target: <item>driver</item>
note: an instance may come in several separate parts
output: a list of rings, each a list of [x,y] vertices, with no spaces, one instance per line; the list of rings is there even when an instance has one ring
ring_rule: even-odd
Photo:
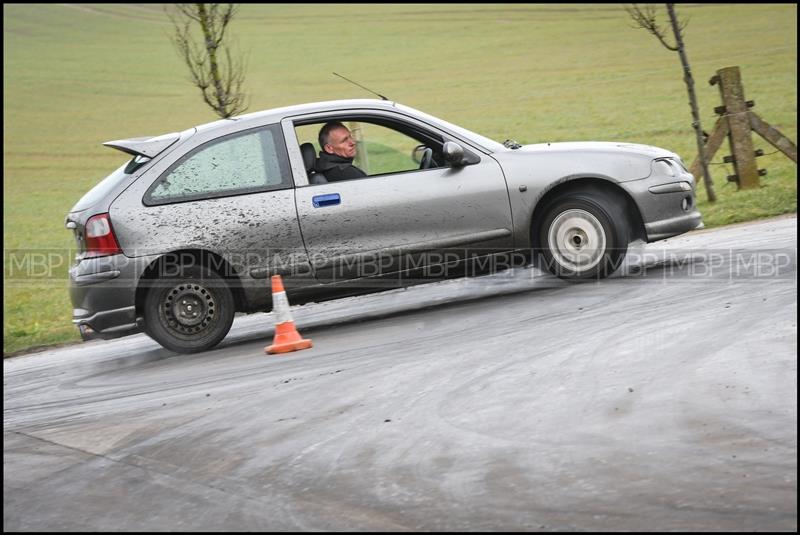
[[[315,171],[324,174],[328,181],[335,181],[367,177],[366,173],[351,163],[356,155],[357,145],[349,130],[341,122],[328,122],[321,129],[318,136],[319,145],[322,149],[315,164]]]

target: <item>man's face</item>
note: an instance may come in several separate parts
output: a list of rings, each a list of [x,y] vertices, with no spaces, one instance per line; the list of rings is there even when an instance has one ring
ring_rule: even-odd
[[[324,150],[329,153],[335,154],[345,158],[354,158],[356,154],[356,143],[353,139],[350,132],[347,128],[337,128],[330,131],[329,136],[329,142],[325,145]]]

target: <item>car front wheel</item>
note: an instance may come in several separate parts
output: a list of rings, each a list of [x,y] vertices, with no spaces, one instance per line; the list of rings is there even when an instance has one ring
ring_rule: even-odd
[[[587,190],[567,193],[552,200],[546,207],[537,232],[536,248],[549,271],[560,278],[573,279],[603,278],[613,273],[621,264],[626,254],[629,241],[629,225],[622,203],[609,193],[602,191]]]
[[[202,266],[181,266],[176,268],[176,273],[154,279],[145,299],[144,308],[144,322],[145,332],[165,348],[181,353],[192,353],[207,350],[218,344],[228,334],[234,317],[234,302],[231,290],[224,279],[215,272]]]

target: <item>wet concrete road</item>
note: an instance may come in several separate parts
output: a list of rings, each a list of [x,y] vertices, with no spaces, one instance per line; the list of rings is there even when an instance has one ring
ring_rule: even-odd
[[[571,286],[531,268],[294,308],[292,314],[303,335],[314,339],[314,349],[277,357],[263,354],[273,335],[271,314],[238,317],[232,332],[219,348],[196,356],[173,355],[142,335],[13,358],[4,360],[4,530],[86,531],[277,530],[658,530],[795,531],[797,527],[797,219],[783,218],[697,233],[634,248],[623,274],[604,281]]]

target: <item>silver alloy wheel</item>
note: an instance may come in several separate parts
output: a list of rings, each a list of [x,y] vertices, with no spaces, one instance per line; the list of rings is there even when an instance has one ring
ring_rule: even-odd
[[[163,310],[169,327],[176,332],[187,335],[204,330],[213,319],[216,305],[212,294],[205,287],[192,283],[183,283],[174,287],[166,294],[163,304]]]
[[[597,217],[587,211],[579,209],[569,209],[559,214],[553,221],[548,230],[548,244],[553,257],[562,267],[573,271],[577,274],[590,270],[600,262],[606,251],[606,232]]]

